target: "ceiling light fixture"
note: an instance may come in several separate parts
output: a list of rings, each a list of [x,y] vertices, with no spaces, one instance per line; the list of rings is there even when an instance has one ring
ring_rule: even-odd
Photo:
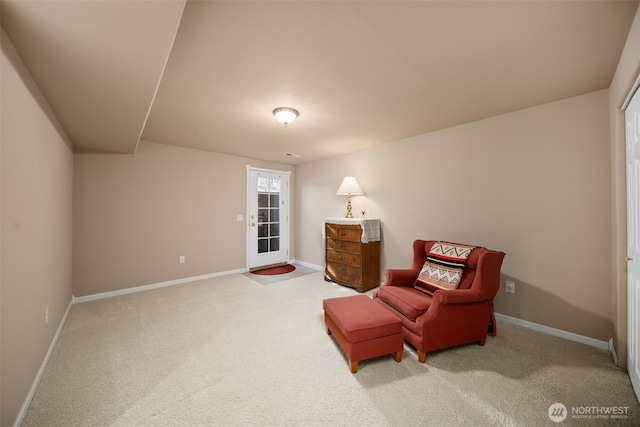
[[[294,121],[299,114],[299,112],[292,108],[284,107],[280,107],[273,110],[273,113],[277,120],[286,126],[288,124]]]

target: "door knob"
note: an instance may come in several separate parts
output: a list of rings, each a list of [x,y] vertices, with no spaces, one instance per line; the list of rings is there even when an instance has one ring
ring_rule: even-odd
[[[631,257],[627,257],[629,256],[625,257],[625,261],[633,261],[633,258]]]
[[[251,225],[253,228],[255,225],[255,223],[252,222]]]

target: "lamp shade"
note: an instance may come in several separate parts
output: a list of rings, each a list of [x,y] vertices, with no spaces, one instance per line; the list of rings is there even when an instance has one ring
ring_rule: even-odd
[[[364,193],[362,189],[358,183],[355,177],[345,177],[342,182],[336,194],[337,195],[363,195]]]

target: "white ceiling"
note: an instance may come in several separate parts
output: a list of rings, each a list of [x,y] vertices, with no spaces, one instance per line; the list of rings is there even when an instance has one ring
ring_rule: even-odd
[[[2,24],[69,137],[76,151],[134,153],[140,139],[166,144],[294,164],[348,152],[529,107],[608,88],[639,2],[635,1],[407,1],[187,1],[1,1]],[[300,118],[286,127],[275,121],[271,110],[282,105],[300,110]],[[300,159],[283,156],[285,152],[300,154]]]

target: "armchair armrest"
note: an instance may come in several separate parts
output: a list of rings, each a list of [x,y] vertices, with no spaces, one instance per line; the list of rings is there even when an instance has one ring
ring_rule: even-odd
[[[432,303],[428,310],[422,315],[416,319],[416,323],[424,330],[423,334],[426,334],[427,325],[433,326],[435,322],[450,323],[453,318],[458,320],[472,316],[478,311],[471,308],[471,306],[484,304],[492,299],[481,298],[481,292],[471,289],[463,290],[439,290],[434,293]]]
[[[483,301],[487,299],[482,299],[479,292],[472,289],[466,289],[462,290],[439,290],[434,293],[432,305],[447,305],[456,304],[475,303]]]
[[[395,286],[412,287],[417,279],[419,272],[415,270],[411,269],[385,269],[384,274],[385,280],[382,286]]]

